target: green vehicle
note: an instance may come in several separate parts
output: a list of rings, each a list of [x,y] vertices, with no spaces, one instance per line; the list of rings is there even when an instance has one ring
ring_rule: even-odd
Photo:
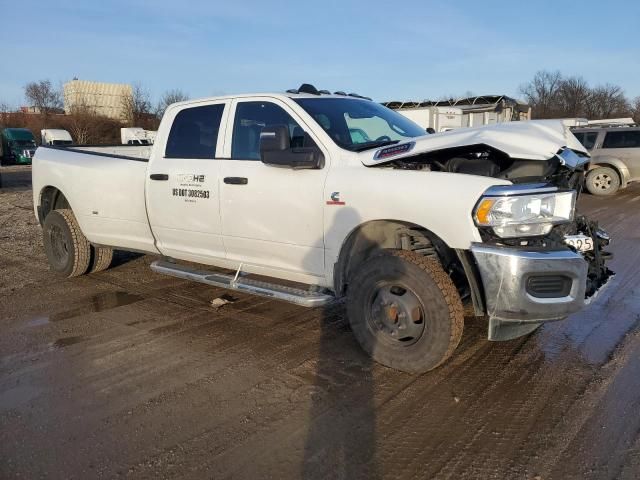
[[[27,165],[31,164],[32,158],[37,147],[34,135],[30,130],[23,128],[6,128],[1,131],[0,137],[1,141],[0,146],[0,164],[5,165],[18,164]]]

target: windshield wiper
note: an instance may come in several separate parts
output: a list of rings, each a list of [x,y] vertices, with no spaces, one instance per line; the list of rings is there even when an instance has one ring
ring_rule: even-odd
[[[351,150],[355,152],[361,152],[370,149],[378,148],[383,146],[395,144],[401,140],[386,140],[384,141],[372,141],[356,145]]]

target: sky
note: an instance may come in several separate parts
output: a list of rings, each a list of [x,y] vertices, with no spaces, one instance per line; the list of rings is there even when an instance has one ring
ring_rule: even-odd
[[[379,101],[436,99],[474,94],[503,94],[520,97],[518,89],[539,70],[559,70],[565,75],[580,75],[592,85],[610,82],[621,86],[629,97],[640,96],[640,1],[495,0],[421,1],[333,1],[151,0],[100,0],[68,1],[0,0],[0,101],[15,106],[24,105],[24,85],[30,81],[48,79],[57,84],[73,79],[122,83],[140,83],[156,101],[164,91],[177,88],[194,98],[237,93],[284,91],[306,82],[323,89],[357,92]]]

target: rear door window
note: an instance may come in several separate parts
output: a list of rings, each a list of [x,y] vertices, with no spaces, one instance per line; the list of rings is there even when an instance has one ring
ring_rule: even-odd
[[[633,131],[622,130],[618,131],[613,131],[607,132],[603,144],[603,148],[640,148],[640,131]]]
[[[213,159],[216,155],[216,147],[220,125],[225,104],[214,104],[183,109],[176,116],[171,127],[165,151],[165,158]]]

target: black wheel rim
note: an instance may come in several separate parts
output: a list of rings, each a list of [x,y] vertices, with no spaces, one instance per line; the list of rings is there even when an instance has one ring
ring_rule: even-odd
[[[51,225],[49,231],[49,237],[52,253],[56,261],[61,265],[66,265],[70,254],[66,236],[63,231],[62,228],[57,225]]]
[[[366,307],[367,326],[379,338],[389,344],[400,346],[410,346],[417,342],[425,333],[426,321],[424,309],[416,294],[406,286],[398,282],[389,283],[385,282],[377,284],[369,297]]]

